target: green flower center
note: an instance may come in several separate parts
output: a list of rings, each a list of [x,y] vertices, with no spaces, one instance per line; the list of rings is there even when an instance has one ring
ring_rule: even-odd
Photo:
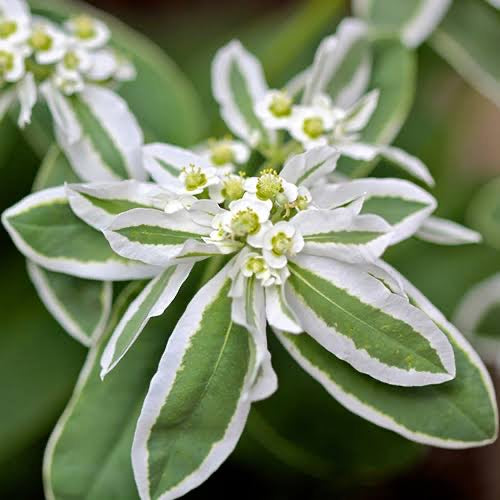
[[[225,200],[232,201],[240,199],[244,194],[243,179],[240,177],[232,176],[225,179],[222,186],[221,193]]]
[[[187,191],[192,191],[196,190],[205,186],[207,182],[207,178],[205,173],[198,167],[191,165],[188,169],[184,169],[185,177],[184,184],[185,182],[185,187]]]
[[[283,190],[282,184],[282,180],[278,174],[274,170],[270,169],[271,170],[264,170],[258,178],[256,191],[257,197],[263,200],[272,200],[276,198],[279,193]]]
[[[281,117],[290,116],[292,109],[292,101],[290,97],[285,93],[281,92],[274,95],[271,102],[269,106],[269,111],[276,117]]]
[[[267,265],[263,257],[259,256],[253,256],[255,257],[251,257],[247,260],[246,265],[247,270],[256,275],[263,272],[267,270]]]
[[[13,69],[14,65],[14,58],[13,54],[3,50],[0,50],[0,74],[4,74]]]
[[[80,62],[80,60],[78,56],[73,52],[67,52],[64,57],[63,62],[65,66],[68,70],[77,70],[79,66]]]
[[[1,22],[0,23],[0,38],[6,38],[10,36],[16,32],[17,30],[17,23],[13,21],[3,21]]]
[[[214,165],[221,166],[225,165],[234,161],[234,154],[232,149],[230,145],[224,143],[220,143],[214,145],[211,149],[211,160]]]
[[[94,22],[90,17],[83,15],[77,17],[73,19],[74,32],[77,37],[83,40],[87,40],[91,39],[95,37],[96,33]]]
[[[307,209],[307,208],[309,204],[308,200],[305,196],[299,195],[301,196],[298,196],[295,202],[295,206],[299,211]]]
[[[318,117],[312,117],[304,120],[303,127],[304,133],[311,138],[315,139],[321,136],[324,132],[324,124],[322,118]]]
[[[253,234],[257,233],[260,228],[260,224],[258,216],[256,212],[250,208],[245,209],[247,210],[242,210],[236,213],[233,217],[231,223],[231,229],[235,237],[244,237],[249,234]]]
[[[51,49],[53,44],[53,40],[44,30],[39,28],[34,30],[30,38],[30,43],[33,48],[38,51],[47,51]]]
[[[288,237],[284,232],[279,232],[273,236],[271,242],[272,247],[272,251],[275,255],[280,256],[287,254],[291,251],[292,245],[292,238]]]

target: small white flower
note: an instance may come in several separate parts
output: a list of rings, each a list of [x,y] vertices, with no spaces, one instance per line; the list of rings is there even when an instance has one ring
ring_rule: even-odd
[[[102,47],[109,41],[110,35],[110,31],[106,24],[101,21],[85,15],[81,15],[68,20],[65,25],[69,32],[78,42],[81,46],[87,49],[97,49]]]
[[[248,146],[240,141],[228,139],[222,139],[222,140],[210,142],[208,148],[202,150],[200,154],[208,163],[217,169],[218,175],[223,176],[234,172],[237,165],[242,165],[248,161],[250,154],[250,150]]]
[[[104,48],[92,53],[91,54],[91,63],[90,67],[86,73],[86,77],[91,80],[98,82],[106,81],[113,79],[117,81],[127,81],[135,79],[136,74],[134,66],[125,58],[121,56],[118,52],[108,48]]]
[[[241,269],[242,275],[246,278],[254,277],[260,281],[262,286],[267,287],[274,285],[280,285],[283,283],[283,279],[279,270],[270,267],[263,256],[255,252],[251,252],[247,256]]]
[[[286,92],[277,90],[269,90],[261,100],[256,103],[255,108],[255,112],[262,122],[265,127],[269,129],[282,129],[288,126],[295,110],[293,105],[293,101]]]
[[[5,82],[12,83],[21,80],[26,73],[25,66],[25,59],[29,54],[29,49],[25,46],[16,46],[0,40],[0,84]]]
[[[273,268],[280,269],[286,266],[288,261],[287,257],[296,255],[304,248],[304,240],[302,236],[294,225],[285,221],[281,221],[276,224],[266,232],[263,238],[263,254],[268,264]]]
[[[306,150],[315,147],[328,145],[328,139],[327,134],[333,129],[335,121],[333,110],[328,107],[315,105],[317,106],[298,106],[296,112],[290,121],[289,131],[293,138],[300,142]]]
[[[11,15],[6,12],[4,14],[0,13],[0,40],[14,44],[18,44],[26,42],[26,41],[30,35],[30,21],[28,17],[19,15]]]
[[[200,194],[207,188],[220,183],[220,180],[216,173],[216,169],[212,167],[204,168],[192,164],[183,168],[179,176],[179,180],[183,184],[179,192],[192,195]]]
[[[245,192],[244,184],[246,180],[241,175],[231,174],[227,174],[220,178],[220,182],[209,187],[209,194],[210,198],[218,203],[231,202],[240,199],[244,196]]]
[[[256,199],[245,195],[242,199],[231,202],[228,210],[215,216],[213,222],[213,227],[215,230],[209,237],[220,240],[228,239],[232,240],[245,241],[250,245],[256,247],[262,246],[262,238],[269,226],[268,221],[272,207],[272,203]]]
[[[261,200],[270,200],[282,206],[286,204],[292,203],[296,200],[298,193],[298,188],[293,184],[286,181],[272,169],[266,169],[257,177],[252,177],[245,180],[245,191],[254,195]]]
[[[67,48],[67,39],[66,35],[51,23],[42,19],[38,19],[33,23],[31,34],[29,38],[29,44],[34,53],[36,63],[44,65],[53,64],[61,60],[65,55]]]
[[[67,40],[65,51],[63,58],[58,62],[54,76],[54,82],[65,94],[70,95],[80,92],[85,88],[85,76],[92,66],[92,59],[91,55],[87,50],[83,48],[73,40]]]

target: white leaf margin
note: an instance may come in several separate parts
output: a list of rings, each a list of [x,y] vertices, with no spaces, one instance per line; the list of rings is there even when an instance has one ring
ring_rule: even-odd
[[[139,494],[142,500],[150,500],[149,473],[148,468],[149,456],[147,446],[151,430],[157,420],[164,403],[175,382],[177,372],[182,369],[182,361],[186,350],[190,344],[190,337],[197,331],[192,326],[200,323],[204,309],[219,292],[226,282],[230,268],[230,262],[197,293],[186,309],[184,314],[177,324],[168,342],[157,371],[153,378],[138,421],[132,447],[132,463]],[[202,464],[192,473],[170,490],[160,495],[157,500],[170,500],[180,497],[195,488],[207,479],[225,460],[234,449],[244,428],[250,409],[251,399],[244,386],[238,405],[222,439],[214,444]],[[253,366],[250,364],[247,376],[247,384],[252,378]]]
[[[48,310],[69,335],[86,347],[90,347],[100,336],[105,330],[111,309],[113,294],[113,290],[111,282],[103,282],[102,293],[100,299],[102,307],[102,312],[99,320],[95,328],[88,336],[74,320],[64,306],[53,292],[42,271],[39,266],[27,259],[27,272],[40,298],[45,306]]]
[[[31,247],[25,241],[11,225],[7,219],[12,216],[17,215],[34,207],[60,201],[66,201],[66,195],[64,185],[33,193],[5,211],[2,215],[2,222],[18,249],[27,257],[40,266],[52,271],[63,273],[87,279],[93,279],[101,281],[123,281],[155,277],[161,269],[157,267],[148,265],[138,262],[121,260],[95,261],[80,261],[68,258],[53,258],[40,254]]]
[[[395,432],[410,440],[423,444],[448,449],[463,449],[483,446],[496,441],[498,430],[498,412],[495,391],[490,377],[480,358],[460,332],[450,323],[446,319],[438,309],[419,291],[405,278],[393,268],[381,261],[377,264],[387,271],[398,276],[406,291],[412,298],[421,310],[425,312],[433,321],[443,326],[480,372],[491,400],[497,423],[497,429],[495,435],[490,439],[474,442],[467,442],[456,440],[447,440],[412,431],[399,423],[390,416],[380,412],[345,391],[320,370],[299,354],[296,350],[279,331],[275,331],[278,338],[287,350],[302,368],[321,384],[329,394],[350,411],[359,416],[379,426]]]

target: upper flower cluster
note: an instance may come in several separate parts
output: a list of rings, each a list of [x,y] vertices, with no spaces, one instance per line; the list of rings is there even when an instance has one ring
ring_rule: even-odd
[[[25,116],[19,121],[22,126],[29,121],[30,111],[37,97],[37,86],[49,82],[65,95],[72,95],[82,91],[87,83],[109,84],[134,78],[135,71],[132,65],[120,54],[109,46],[110,31],[106,24],[87,15],[74,16],[60,25],[44,17],[32,15],[23,0],[0,0],[0,90],[14,98],[18,97],[25,110]]]

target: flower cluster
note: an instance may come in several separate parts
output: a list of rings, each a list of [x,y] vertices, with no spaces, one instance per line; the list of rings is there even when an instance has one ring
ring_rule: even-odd
[[[82,17],[68,21],[65,33],[46,23],[36,37],[40,49],[34,50],[32,41],[38,21],[16,22],[14,32],[26,32],[8,43],[25,48],[20,75],[32,64],[50,69],[45,81],[52,89],[44,94],[55,120],[58,143],[82,182],[37,191],[6,211],[1,219],[14,242],[32,263],[34,280],[51,306],[64,301],[43,277],[44,269],[102,282],[150,279],[128,302],[120,319],[107,336],[97,327],[88,335],[80,329],[73,335],[91,345],[98,336],[102,378],[125,359],[151,318],[164,314],[199,261],[208,260],[201,282],[170,336],[162,358],[149,387],[136,428],[132,450],[133,471],[141,498],[178,498],[205,480],[231,452],[240,436],[252,402],[269,397],[278,388],[266,337],[270,329],[293,358],[345,407],[371,421],[421,443],[452,447],[478,446],[496,438],[496,408],[486,371],[451,325],[396,271],[381,260],[386,248],[412,236],[444,244],[477,242],[477,233],[432,215],[437,201],[421,187],[403,179],[351,178],[339,160],[344,155],[363,162],[384,157],[430,185],[433,180],[424,164],[406,152],[389,145],[386,130],[400,127],[373,119],[383,90],[370,89],[365,56],[348,79],[338,66],[350,58],[355,44],[368,38],[365,24],[349,18],[321,44],[310,68],[280,91],[268,89],[260,63],[235,40],[217,52],[212,69],[213,93],[231,136],[203,143],[191,149],[163,143],[144,144],[136,120],[116,96],[90,85],[74,100],[63,95],[78,89],[67,84],[68,63],[84,82],[100,68],[99,80],[106,80],[102,55],[109,33],[103,24]],[[367,125],[383,122],[378,142],[365,142]],[[89,122],[100,126],[85,128],[79,118],[83,106]],[[66,309],[58,313],[74,330]],[[463,427],[448,424],[452,419],[465,421]],[[179,467],[178,457],[190,457]],[[420,404],[407,407],[412,397]],[[442,419],[444,400],[448,417]],[[463,401],[471,401],[464,414]],[[158,446],[168,440],[172,447]]]
[[[329,144],[339,147],[347,147],[358,142],[360,137],[359,133],[367,124],[376,108],[379,94],[377,90],[372,91],[348,108],[344,109],[333,103],[331,98],[325,94],[319,94],[314,97],[310,105],[296,104],[285,90],[271,90],[255,105],[255,111],[266,127],[271,130],[285,130],[306,149]]]
[[[31,109],[37,98],[38,89],[49,83],[65,95],[72,95],[84,90],[86,83],[109,85],[134,78],[136,72],[130,62],[114,49],[109,46],[110,31],[105,23],[86,15],[80,15],[70,18],[61,25],[43,17],[31,15],[25,3],[20,0],[1,0],[0,5],[0,92],[14,100],[18,98],[22,106],[20,125],[24,125],[30,121]]]

